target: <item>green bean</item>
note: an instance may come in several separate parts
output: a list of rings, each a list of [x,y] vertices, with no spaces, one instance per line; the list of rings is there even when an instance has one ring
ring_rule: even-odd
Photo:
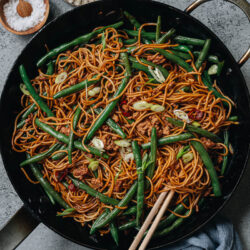
[[[93,80],[89,80],[87,79],[81,82],[70,87],[64,89],[56,93],[53,97],[55,99],[61,98],[62,97],[67,96],[74,93],[86,88],[100,81],[100,78],[96,79],[94,79],[98,76],[96,74],[93,78]]]
[[[155,38],[155,32],[148,32],[142,31],[141,33],[141,37],[152,40],[156,39]],[[129,36],[138,37],[139,32],[136,30],[132,30],[124,29],[124,30]]]
[[[188,71],[188,72],[192,72],[193,70],[193,68],[187,63],[179,57],[168,52],[163,49],[157,48],[153,49],[161,54],[167,59],[177,64]]]
[[[208,138],[216,142],[220,142],[222,141],[220,137],[213,133],[198,127],[196,127],[188,124],[187,123],[186,128],[188,131],[196,133]],[[184,122],[181,121],[176,119],[170,118],[168,116],[167,121],[174,125],[179,127],[183,127],[184,126]]]
[[[102,202],[109,205],[118,205],[119,203],[119,201],[113,198],[111,198],[105,195],[90,187],[86,184],[73,177],[69,175],[68,176],[72,181],[75,186],[83,190],[90,195],[98,199]]]
[[[64,208],[67,209],[71,207],[62,199],[62,198],[59,193],[57,193],[47,180],[43,178],[43,175],[38,168],[38,167],[31,163],[30,164],[30,168],[33,174],[39,182],[43,188],[45,191],[46,189],[46,193],[49,193],[53,198],[56,202]],[[28,160],[30,156],[27,154],[26,153]]]
[[[58,150],[61,145],[62,144],[57,143],[53,145],[53,146],[49,148],[49,150],[42,153],[36,155],[27,159],[20,163],[20,167],[22,167],[29,164],[38,162],[46,158],[51,155],[51,154],[57,150]]]
[[[224,175],[227,165],[228,159],[228,155],[229,154],[225,155],[224,154],[223,159],[221,171],[221,175]],[[228,149],[229,145],[229,134],[228,130],[225,130],[224,133],[224,144]],[[225,154],[225,150],[224,148],[224,152]]]
[[[20,65],[19,67],[19,71],[22,79],[26,87],[30,94],[34,99],[38,105],[41,109],[43,111],[50,117],[52,116],[53,117],[54,115],[52,111],[51,111],[47,105],[42,99],[36,92],[29,79],[25,69],[23,65]]]
[[[110,231],[111,235],[117,246],[119,246],[119,236],[118,229],[113,221],[111,221],[110,224]]]
[[[220,62],[216,65],[218,66],[217,72],[217,76],[220,76],[222,70],[224,65],[224,61]]]
[[[66,209],[62,212],[61,213],[57,213],[56,217],[57,216],[61,217],[59,216],[65,216],[71,214],[73,213],[71,212],[75,212],[75,208],[70,208]]]
[[[55,200],[54,199],[50,194],[49,192],[48,194],[48,191],[44,189],[45,192],[52,204],[55,205]]]
[[[161,231],[156,232],[154,233],[153,238],[157,237],[161,237],[166,235],[170,233],[172,231],[180,227],[184,221],[186,219],[184,218],[179,218],[175,220],[172,225],[166,228]],[[188,209],[185,214],[187,216],[190,212]]]
[[[54,71],[54,65],[53,61],[50,61],[47,65],[47,70],[46,75],[53,75]]]
[[[51,159],[54,160],[59,160],[63,157],[67,155],[68,154],[64,152],[61,152],[57,153],[51,156]],[[66,150],[67,148],[67,146],[65,145],[61,145],[61,147],[57,150]]]
[[[158,39],[156,41],[157,44],[161,44],[166,42],[165,41],[174,35],[176,31],[174,28],[172,28],[168,31]]]
[[[103,48],[102,49],[104,50],[106,46],[105,34],[103,31],[101,39]]]
[[[204,85],[208,87],[209,91],[212,91],[214,95],[216,98],[220,98],[226,100],[230,101],[229,100],[216,90],[212,85],[213,85],[212,82],[211,78],[208,73],[207,71],[204,71],[202,75],[202,80],[204,84]],[[223,105],[227,107],[229,106],[227,102],[225,101],[223,101]]]
[[[127,205],[133,197],[137,189],[137,186],[138,184],[136,180],[124,197],[119,203],[117,207],[112,210],[108,215],[99,222],[96,226],[97,229],[99,229],[103,227],[109,223],[119,214],[121,210],[118,207],[123,207]]]
[[[155,37],[155,41],[158,41],[160,37],[161,29],[161,16],[158,16],[157,21],[156,32]]]
[[[219,58],[217,56],[213,55],[208,55],[207,59],[209,62],[217,64],[220,63]],[[199,57],[199,56],[201,52],[199,51],[194,51],[193,54],[195,57]]]
[[[159,139],[158,138],[157,145],[159,146],[168,144],[180,141],[184,141],[189,139],[194,137],[193,136],[191,133],[184,133],[179,135],[173,136],[164,137]],[[149,149],[151,146],[151,142],[147,143],[141,145],[142,149]]]
[[[151,140],[150,145],[151,143],[150,148],[151,148],[150,155],[152,163],[151,163],[147,169],[147,175],[151,180],[153,177],[156,165],[157,151],[157,132],[155,127],[153,127],[151,133]]]
[[[66,144],[70,143],[69,142],[69,137],[55,130],[47,124],[40,122],[38,118],[36,118],[35,122],[37,126],[45,132],[46,132],[57,139],[57,140],[61,141]],[[89,146],[85,146],[89,149],[90,153],[104,158],[107,159],[108,159],[109,156],[105,153],[102,152],[95,148]],[[80,141],[74,141],[74,147],[85,152],[88,152],[85,148]]]
[[[174,37],[174,39],[177,43],[182,44],[192,45],[199,46],[204,46],[205,42],[205,40],[194,38],[182,36],[178,35],[179,36]]]
[[[187,145],[183,147],[182,147],[177,154],[176,159],[178,160],[179,159],[185,154],[190,151],[190,147],[191,146]]]
[[[144,173],[142,169],[142,162],[140,150],[139,146],[137,141],[132,141],[132,149],[136,165],[137,171],[138,180],[137,193],[137,205],[136,222],[137,226],[139,226],[140,220],[141,215],[142,215],[144,203]]]
[[[122,226],[119,226],[118,230],[121,231],[122,231],[132,228],[136,227],[136,221],[134,220],[132,221],[130,221],[126,223],[121,225]]]
[[[30,106],[24,113],[23,112],[22,119],[24,119],[28,118],[29,114],[34,112],[36,108],[36,104],[34,103],[31,105]]]
[[[75,45],[85,44],[91,39],[95,36],[101,33],[107,28],[111,27],[114,28],[118,28],[123,25],[123,21],[121,21],[114,24],[103,27],[97,30],[91,32],[87,34],[81,36],[69,42],[63,44],[55,48],[50,51],[37,62],[37,67],[41,67],[47,61],[62,52],[67,50],[72,47],[77,46]]]
[[[131,15],[131,14],[126,11],[123,11],[123,12],[126,17],[130,22],[131,24],[135,26],[136,29],[139,29],[141,25],[135,18],[135,17]]]
[[[185,45],[177,45],[179,46],[174,46],[170,48],[173,50],[179,51],[185,53],[189,53],[191,51],[189,47]]]
[[[173,54],[183,59],[187,60],[192,58],[190,54],[181,52],[179,51],[174,50],[170,50]]]
[[[119,135],[121,136],[121,138],[125,139],[127,136],[122,129],[113,119],[109,118],[106,120],[106,124],[115,132]],[[104,110],[101,108],[98,108],[94,109],[95,113],[99,114]]]
[[[190,141],[191,144],[196,150],[199,154],[204,164],[207,169],[210,176],[213,190],[214,195],[217,197],[221,196],[221,192],[220,185],[217,175],[217,174],[212,161],[209,155],[201,143],[197,141]]]
[[[142,58],[139,59],[144,63],[147,64],[156,68],[158,68],[158,70],[162,73],[165,78],[167,78],[169,74],[168,70],[167,70],[163,67],[157,64],[150,62],[152,61],[147,61],[146,59]]]
[[[26,120],[21,120],[17,125],[17,127],[15,128],[19,129],[23,127],[26,122]]]
[[[68,159],[70,164],[72,164],[72,153],[74,141],[74,134],[73,130],[71,130],[69,136],[68,153]],[[75,130],[77,126],[81,113],[81,109],[82,108],[78,107],[75,112],[73,119],[73,129]]]
[[[108,104],[93,125],[86,137],[86,142],[90,141],[93,136],[95,133],[103,124],[108,118],[110,114],[114,109],[119,101],[121,97],[117,98],[119,96],[125,88],[128,82],[130,77],[127,74],[129,74],[130,70],[129,64],[126,63],[125,65],[126,73],[127,71],[126,75],[123,79],[116,92],[113,97],[114,99],[115,97],[116,99]],[[124,53],[123,57],[125,60],[125,56],[127,59],[127,53]]]
[[[129,76],[129,78],[132,74],[130,65],[127,53],[125,52],[121,52],[120,55],[121,59],[125,66],[126,71],[125,76]],[[119,41],[122,42],[122,40],[123,39],[119,38]]]
[[[124,40],[123,44],[124,43],[126,45],[130,45],[136,43],[137,41],[137,39],[132,38],[134,39],[130,39]],[[127,48],[129,49],[132,47]]]
[[[195,63],[195,66],[198,71],[199,69],[204,61],[205,61],[206,58],[209,50],[210,48],[211,43],[211,39],[207,39],[205,42],[205,43],[201,52]]]
[[[136,214],[137,208],[137,206],[133,206],[131,207],[124,212],[123,215],[127,215]]]
[[[131,67],[140,71],[141,71],[145,72],[148,76],[150,78],[151,76],[151,78],[153,77],[148,68],[149,67],[147,67],[143,65],[138,62],[137,62],[136,58],[130,56],[129,59],[132,64],[131,63]]]
[[[90,235],[94,234],[96,231],[97,230],[96,225],[105,218],[106,218],[106,217],[109,213],[109,209],[105,209],[105,210],[95,221],[92,226],[90,230]]]
[[[238,116],[232,116],[230,117],[229,117],[228,121],[238,121]]]

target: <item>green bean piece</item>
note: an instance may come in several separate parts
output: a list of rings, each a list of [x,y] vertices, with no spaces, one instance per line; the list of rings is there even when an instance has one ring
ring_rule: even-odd
[[[43,178],[43,174],[41,173],[39,169],[35,164],[31,163],[29,165],[31,170],[33,174],[39,182],[43,188],[45,191],[46,189],[46,193],[49,193],[53,198],[56,202],[64,208],[67,209],[71,207],[62,199],[62,198],[59,193],[57,193],[47,180]],[[27,158],[28,160],[30,156],[27,153]]]
[[[176,157],[177,161],[179,159],[185,154],[190,151],[190,146],[188,145],[186,146],[181,148],[178,153]]]
[[[54,71],[54,65],[53,61],[51,61],[47,64],[47,68],[46,75],[53,75]]]
[[[156,31],[155,37],[155,41],[158,41],[160,37],[161,29],[161,16],[158,16],[157,20]]]
[[[25,125],[26,121],[27,120],[21,120],[17,125],[17,127],[15,128],[19,129],[23,127]]]
[[[190,54],[181,52],[179,51],[174,50],[170,50],[171,52],[172,53],[177,56],[185,60],[191,59],[192,58]]]
[[[49,148],[49,150],[42,153],[36,155],[27,159],[20,163],[20,167],[22,167],[29,164],[38,162],[46,158],[51,155],[51,154],[57,150],[58,150],[61,145],[62,144],[57,143],[53,145],[53,146]]]
[[[238,121],[238,116],[232,116],[230,117],[229,117],[228,121]]]
[[[71,129],[69,136],[68,153],[68,159],[70,164],[72,164],[72,155],[74,140],[74,133]],[[73,119],[73,129],[75,130],[77,126],[81,113],[81,109],[82,108],[78,107],[75,112]]]
[[[229,100],[221,94],[212,86],[213,84],[211,78],[208,73],[207,71],[204,71],[202,75],[202,80],[204,84],[209,90],[210,92],[211,90],[216,98],[220,98],[226,100],[230,101]],[[229,106],[227,102],[225,101],[222,102],[224,106],[228,107]]]
[[[179,36],[174,37],[174,39],[177,43],[182,44],[192,45],[197,46],[204,46],[205,42],[205,40],[194,38],[182,36],[178,35]]]
[[[105,33],[103,31],[101,41],[102,41],[103,51],[105,49],[106,45]]]
[[[123,215],[127,215],[136,214],[137,208],[137,206],[133,206],[131,207],[124,212]]]
[[[177,45],[179,46],[174,46],[170,48],[173,50],[179,51],[185,53],[189,53],[191,51],[189,47],[185,45]]]
[[[136,220],[136,224],[138,227],[140,223],[140,219],[143,211],[144,201],[144,173],[142,169],[142,160],[139,146],[137,141],[133,141],[132,144],[132,149],[136,165],[137,171],[138,180],[137,193],[137,207]]]
[[[39,60],[37,63],[37,67],[41,67],[44,64],[50,59],[62,52],[67,50],[77,45],[84,44],[85,44],[91,39],[97,35],[103,32],[106,28],[110,28],[110,27],[114,28],[118,28],[123,25],[123,21],[121,21],[114,24],[103,27],[99,29],[86,34],[79,37],[69,42],[62,44],[56,48],[53,49],[46,54],[46,55],[39,59]]]
[[[64,152],[60,152],[58,153],[57,153],[51,156],[51,159],[54,160],[59,160],[68,154]],[[67,146],[65,145],[61,145],[61,147],[57,150],[66,150],[67,148]]]
[[[65,209],[63,212],[59,213],[58,212],[56,216],[60,216],[58,217],[62,216],[65,216],[73,213],[74,211],[75,213],[75,208],[67,208],[69,209]]]
[[[197,141],[190,141],[191,144],[196,150],[199,154],[204,164],[207,169],[210,176],[213,190],[214,195],[217,197],[221,196],[222,192],[221,194],[220,184],[218,179],[217,174],[212,161],[209,155],[201,143]]]
[[[140,58],[140,59],[143,63],[148,64],[148,65],[153,67],[158,68],[158,70],[162,73],[165,78],[167,78],[169,74],[168,70],[167,70],[161,66],[157,64],[150,62],[152,61],[147,61],[146,59],[142,58]]]
[[[196,127],[192,125],[187,124],[186,127],[186,128],[189,132],[193,132],[199,134],[212,140],[216,142],[222,142],[221,138],[215,134],[213,133],[198,127]],[[184,126],[184,122],[181,121],[173,118],[168,118],[170,117],[166,118],[168,122],[169,122],[174,125],[179,127],[183,127]]]
[[[207,39],[205,42],[205,43],[201,52],[195,63],[195,66],[198,71],[199,69],[202,65],[202,64],[205,60],[208,54],[211,44],[211,39]]]
[[[150,153],[150,157],[152,162],[147,169],[147,175],[151,180],[153,177],[156,165],[157,153],[157,132],[155,127],[153,127],[151,132],[151,136],[150,149],[151,149]]]
[[[50,194],[49,192],[48,194],[48,191],[44,189],[45,192],[52,204],[55,205],[55,200],[54,199]]]
[[[126,11],[123,12],[126,17],[130,22],[131,24],[135,26],[136,29],[139,29],[141,25],[135,18],[135,17],[131,15],[131,14]]]
[[[155,32],[148,32],[142,31],[141,33],[141,37],[144,38],[151,40],[154,40],[155,38]],[[132,30],[124,29],[124,30],[129,36],[138,37],[139,32],[136,30]]]
[[[164,50],[164,49],[157,48],[153,49],[161,54],[167,59],[177,64],[188,71],[188,72],[192,72],[193,70],[193,68],[187,63],[179,57]]]
[[[218,63],[217,76],[221,76],[220,75],[224,65],[224,61]]]
[[[36,108],[36,104],[34,103],[31,105],[30,106],[24,113],[23,112],[22,119],[24,119],[28,118],[29,114],[34,112]]]
[[[81,82],[70,87],[64,89],[56,93],[53,97],[55,99],[56,99],[70,95],[94,84],[100,81],[100,78],[96,79],[94,79],[98,76],[96,74],[93,78],[93,80],[89,80],[87,79]]]
[[[119,246],[119,236],[118,229],[114,222],[112,220],[110,223],[110,231],[111,235],[117,246]]]
[[[109,213],[109,209],[105,209],[105,210],[95,221],[92,226],[90,230],[90,235],[94,234],[96,231],[97,230],[96,225],[105,218],[106,218],[106,217]]]
[[[176,30],[173,28],[172,28],[168,31],[158,39],[156,41],[157,44],[160,44],[165,43],[166,40],[170,38],[175,34]]]
[[[194,137],[191,133],[182,133],[182,134],[174,136],[173,136],[164,137],[159,139],[158,138],[157,145],[160,146],[176,142],[180,141],[184,141]],[[142,149],[149,149],[151,146],[151,142],[147,143],[141,145]]]
[[[95,133],[103,124],[108,118],[111,113],[114,109],[119,101],[121,97],[116,99],[115,100],[108,104],[95,122],[95,123],[90,130],[87,136],[86,135],[86,139],[85,143],[91,140]],[[126,63],[125,66],[126,72],[125,76],[122,81],[113,97],[114,98],[115,98],[120,95],[125,88],[127,84],[129,81],[130,77],[128,76],[129,72],[131,72],[129,64],[127,59],[126,59]],[[122,57],[123,57],[123,59],[127,58],[127,53],[124,53]],[[125,61],[123,61],[124,62],[125,64]]]
[[[119,135],[121,136],[121,138],[125,139],[127,136],[122,129],[113,119],[109,118],[106,120],[106,124],[115,132]],[[98,108],[94,109],[94,110],[96,114],[100,114],[103,110],[102,108]]]
[[[224,175],[227,165],[228,159],[228,155],[224,155],[226,156],[223,156],[223,160],[221,170],[221,175]],[[224,144],[228,149],[229,145],[229,134],[228,130],[225,130],[224,133]],[[224,152],[225,154],[225,150],[224,148]]]
[[[136,226],[136,221],[134,220],[132,221],[130,221],[126,223],[121,225],[122,226],[119,226],[118,230],[120,231],[124,231],[131,228],[135,228]]]
[[[134,39],[130,39],[124,40],[123,44],[124,43],[126,45],[130,45],[136,43],[137,41],[137,39],[132,38]],[[129,49],[132,47],[127,48]]]
[[[53,128],[46,124],[41,122],[37,117],[35,121],[35,122],[37,126],[45,132],[46,132],[57,139],[58,140],[66,144],[70,143],[69,142],[69,137],[53,129]],[[85,146],[89,149],[90,153],[106,159],[108,159],[109,156],[105,153],[102,152],[95,148],[90,146]],[[74,141],[74,148],[76,148],[85,152],[88,152],[85,148],[80,141]]]
[[[138,184],[136,180],[129,190],[122,200],[119,202],[118,207],[123,207],[127,205],[130,202],[134,195],[137,189],[137,186]],[[104,218],[96,225],[96,228],[99,229],[103,227],[109,223],[119,214],[121,210],[120,209],[116,207]]]
[[[119,201],[115,199],[109,197],[88,186],[88,185],[69,175],[68,176],[72,181],[75,186],[83,190],[90,195],[97,198],[98,199],[102,202],[109,205],[118,205],[119,203]]]
[[[120,55],[121,59],[125,66],[126,71],[125,76],[129,76],[130,77],[132,75],[131,68],[128,57],[128,54],[125,52],[121,52]],[[119,42],[122,42],[122,40],[123,39],[119,38]]]
[[[51,111],[47,105],[42,99],[36,92],[29,79],[25,69],[23,65],[20,65],[19,67],[19,71],[22,79],[26,87],[30,94],[34,99],[38,105],[41,109],[43,111],[50,117],[54,117],[54,115],[52,111]]]
[[[179,218],[175,220],[172,225],[166,228],[161,231],[155,232],[153,236],[153,238],[165,236],[171,232],[172,231],[180,227],[184,221],[186,219],[184,218]],[[185,214],[186,215],[188,215],[190,212],[188,209]]]
[[[217,64],[220,63],[219,58],[217,56],[213,55],[208,55],[207,59],[209,62]],[[199,51],[194,51],[193,54],[195,57],[199,57],[199,56],[201,52]]]

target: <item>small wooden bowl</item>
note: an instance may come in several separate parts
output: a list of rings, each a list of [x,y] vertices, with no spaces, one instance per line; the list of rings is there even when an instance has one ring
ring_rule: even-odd
[[[40,29],[45,23],[47,20],[49,13],[50,6],[49,4],[49,0],[44,0],[45,6],[46,4],[46,9],[44,19],[38,24],[36,26],[29,29],[25,31],[17,31],[11,28],[8,23],[7,24],[6,18],[4,14],[3,7],[6,2],[8,2],[8,0],[4,0],[0,1],[0,21],[4,28],[13,33],[17,35],[26,35],[34,33]]]

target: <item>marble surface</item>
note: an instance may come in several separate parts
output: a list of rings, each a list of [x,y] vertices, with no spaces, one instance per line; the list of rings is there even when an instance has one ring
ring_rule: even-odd
[[[250,39],[250,33],[249,22],[242,12],[236,6],[221,0],[217,0],[205,4],[193,12],[192,15],[199,19],[217,34],[230,50],[237,61],[248,47]],[[249,197],[250,185],[250,166],[248,163],[248,168],[235,194],[222,212],[226,216],[231,219],[239,233],[243,243],[244,249],[250,249],[250,201]],[[33,36],[20,37],[8,32],[0,25],[0,92],[1,92],[9,71],[16,58],[22,49]],[[36,250],[55,249],[53,250],[76,249],[87,249],[71,242],[63,238],[41,224],[40,224],[17,249],[20,250],[27,250],[36,248]],[[0,229],[22,205],[22,201],[18,197],[10,183],[3,166],[2,160],[0,158]],[[49,20],[73,8],[61,0],[51,0],[51,12]],[[192,1],[190,0],[162,0],[160,1],[184,10]],[[242,72],[250,88],[250,60],[242,68]]]

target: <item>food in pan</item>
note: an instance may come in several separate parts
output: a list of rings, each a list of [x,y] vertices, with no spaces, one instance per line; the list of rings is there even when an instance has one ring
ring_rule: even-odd
[[[27,159],[20,163],[21,169],[29,181],[35,184],[40,184],[53,204],[58,203],[63,209],[56,215],[71,217],[76,221],[91,228],[90,234],[98,232],[102,235],[110,233],[118,245],[118,232],[141,226],[148,212],[157,200],[159,194],[167,190],[174,190],[175,194],[168,211],[156,230],[154,237],[164,236],[178,227],[202,206],[206,197],[219,197],[224,193],[219,181],[226,172],[228,159],[233,152],[229,139],[229,125],[238,124],[238,117],[231,115],[234,103],[229,97],[225,96],[216,83],[224,64],[217,56],[210,54],[211,41],[177,35],[177,31],[173,28],[166,32],[161,31],[161,17],[154,23],[141,24],[125,10],[124,15],[131,24],[131,29],[125,29],[123,21],[108,26],[96,28],[91,32],[51,50],[38,61],[38,76],[30,81],[23,64],[19,69],[23,83],[19,86],[23,92],[21,100],[22,110],[16,118],[12,142],[14,151],[26,153]]]

